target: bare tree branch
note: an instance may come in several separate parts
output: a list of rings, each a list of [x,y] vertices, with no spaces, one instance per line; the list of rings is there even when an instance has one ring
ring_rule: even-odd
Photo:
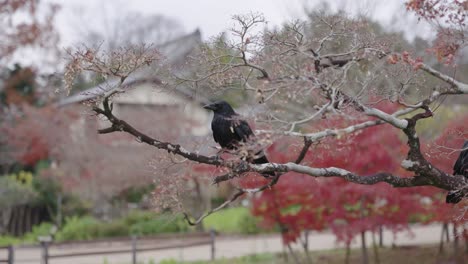
[[[141,142],[151,145],[157,148],[166,150],[170,153],[176,154],[188,159],[191,160],[206,164],[216,165],[217,166],[226,165],[224,161],[216,156],[210,157],[191,152],[187,150],[178,144],[174,144],[167,142],[160,141],[149,136],[144,134],[133,127],[126,122],[114,116],[111,109],[109,102],[109,97],[106,97],[103,102],[103,109],[96,107],[93,108],[93,111],[106,117],[111,123],[111,127],[99,130],[98,133],[122,132],[126,132],[132,135],[136,138]]]
[[[366,128],[387,123],[383,120],[374,120],[372,121],[367,121],[357,124],[349,126],[344,128],[330,129],[326,129],[322,131],[313,133],[305,133],[285,131],[260,130],[256,130],[257,133],[266,134],[281,134],[290,136],[305,137],[310,141],[315,142],[327,137],[333,136],[334,137],[352,133]],[[404,115],[412,112],[417,110],[417,108],[407,108],[405,109],[399,110],[392,114],[391,115],[396,117]],[[418,107],[419,108],[422,106],[418,105]]]
[[[433,76],[441,80],[446,82],[456,88],[457,92],[460,93],[468,94],[468,84],[460,82],[449,76],[440,72],[429,66],[425,64],[421,64],[421,69]]]
[[[201,216],[194,221],[191,221],[189,216],[187,213],[183,213],[186,220],[190,225],[195,225],[199,224],[202,220],[211,214],[216,212],[224,208],[231,203],[241,196],[246,192],[242,190],[240,190],[234,194],[230,199],[225,201],[224,203],[217,207],[206,212]]]

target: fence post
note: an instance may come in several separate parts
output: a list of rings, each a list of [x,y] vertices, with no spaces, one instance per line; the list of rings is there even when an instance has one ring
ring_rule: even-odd
[[[48,260],[49,256],[48,251],[48,246],[49,246],[47,241],[42,241],[40,242],[42,249],[42,262],[40,263],[44,264],[48,264]]]
[[[10,245],[8,248],[8,261],[7,263],[9,264],[13,264],[14,262],[14,249],[13,245]]]
[[[137,237],[136,235],[132,235],[132,264],[137,264]]]
[[[211,229],[210,230],[211,246],[211,261],[214,261],[215,257],[215,237],[216,233],[215,230]]]

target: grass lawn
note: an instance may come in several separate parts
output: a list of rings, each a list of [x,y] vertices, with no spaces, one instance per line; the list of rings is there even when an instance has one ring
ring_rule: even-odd
[[[377,263],[371,247],[369,249],[369,263],[390,264],[455,264],[452,248],[448,248],[445,244],[445,254],[438,255],[438,245],[433,245],[429,246],[413,246],[393,248],[379,248],[379,261]],[[267,253],[263,254],[253,255],[239,258],[227,259],[218,259],[213,262],[207,261],[185,262],[180,262],[172,260],[167,260],[160,263],[163,264],[251,264],[278,264],[295,263],[289,254],[286,258],[283,254],[276,254]],[[312,263],[339,264],[345,264],[345,249],[338,249],[336,250],[318,251],[310,252]],[[350,263],[361,263],[361,253],[359,249],[352,249],[350,257]],[[465,254],[458,263],[468,263],[468,254]],[[299,253],[302,263],[308,263],[303,253]],[[460,252],[464,252],[464,244],[460,248]]]
[[[205,230],[213,229],[219,232],[224,233],[250,234],[257,233],[262,231],[257,225],[257,220],[251,214],[248,208],[242,207],[235,207],[231,208],[224,209],[214,214],[210,215],[203,220],[203,223]]]

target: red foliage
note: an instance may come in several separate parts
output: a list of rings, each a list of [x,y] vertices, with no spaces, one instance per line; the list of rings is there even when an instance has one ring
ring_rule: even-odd
[[[432,163],[444,171],[449,174],[453,174],[453,166],[455,161],[460,153],[459,151],[465,140],[466,140],[468,128],[468,114],[458,120],[451,122],[439,137],[438,137],[432,142],[428,144],[424,144],[423,147],[425,148],[426,158]]]
[[[387,60],[387,62],[390,64],[395,64],[401,61],[412,66],[413,68],[413,70],[417,70],[420,68],[421,68],[423,61],[421,57],[414,58],[406,51],[405,51],[400,54],[402,55],[396,54],[391,54]]]
[[[24,165],[31,166],[35,165],[39,160],[46,159],[52,154],[52,145],[57,142],[59,133],[61,132],[62,126],[67,125],[63,122],[63,116],[72,117],[73,115],[62,111],[59,115],[53,107],[38,108],[27,105],[21,107],[23,114],[10,122],[3,122],[0,127],[0,131],[4,133],[6,141],[13,158],[18,162]]]
[[[49,154],[49,150],[47,144],[44,139],[37,135],[31,135],[29,139],[29,142],[25,141],[24,140],[23,145],[24,143],[28,144],[25,148],[21,156],[21,153],[18,158],[23,164],[31,166],[35,165],[38,161],[42,160],[47,158]]]
[[[434,141],[427,144],[423,144],[422,147],[427,159],[438,168],[449,174],[453,174],[453,167],[457,158],[460,153],[460,149],[467,137],[468,125],[468,115],[466,115],[450,123],[440,136],[437,137]],[[454,210],[452,206],[445,203],[446,192],[439,189],[425,187],[425,197],[431,197],[432,203],[427,207],[428,212],[432,217],[431,221],[444,222],[450,222],[463,221],[463,218],[459,217],[460,212]],[[465,206],[463,202],[455,207],[456,208]]]
[[[445,192],[430,187],[402,188],[394,188],[384,183],[375,184],[372,187],[350,183],[340,178],[315,178],[295,173],[289,173],[282,176],[278,184],[271,190],[266,190],[253,201],[253,214],[262,217],[265,227],[272,227],[278,224],[283,233],[283,243],[294,242],[302,230],[322,230],[329,227],[339,240],[349,244],[355,236],[365,231],[375,231],[381,226],[396,232],[407,230],[410,219],[424,221],[446,221],[452,217],[452,206],[444,204]],[[314,167],[340,167],[361,175],[368,175],[384,171],[402,175],[408,175],[400,166],[400,162],[406,155],[408,149],[397,130],[387,125],[369,128],[345,137],[322,140],[320,145],[311,148],[304,162]],[[284,141],[275,143],[269,152],[271,159],[280,162],[293,161],[299,150],[292,141]],[[322,121],[317,127],[344,127],[355,123],[340,119]],[[379,103],[377,107],[386,112],[394,112],[398,106],[390,103]],[[452,157],[439,166],[453,166],[453,157]],[[468,131],[457,127],[448,131]]]

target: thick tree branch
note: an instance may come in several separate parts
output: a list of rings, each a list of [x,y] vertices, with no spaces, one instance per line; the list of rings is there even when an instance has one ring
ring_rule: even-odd
[[[322,168],[315,168],[294,163],[276,164],[278,163],[270,163],[268,164],[260,164],[262,165],[249,164],[249,170],[260,172],[274,171],[285,172],[295,172],[316,177],[339,177],[351,182],[366,185],[372,185],[381,182],[385,182],[395,187],[410,187],[428,185],[432,185],[430,180],[420,175],[412,177],[400,177],[384,172],[367,176],[363,176],[356,174],[344,169],[334,167]]]
[[[149,136],[144,134],[133,127],[126,122],[114,116],[111,109],[109,102],[109,98],[107,96],[103,102],[103,109],[96,107],[93,108],[93,111],[106,117],[111,123],[111,127],[106,128],[104,129],[98,130],[99,133],[104,134],[114,132],[126,132],[132,135],[140,141],[145,143],[156,147],[156,148],[165,150],[171,153],[179,155],[190,160],[196,161],[201,163],[214,165],[218,166],[222,165],[226,165],[223,160],[216,156],[209,157],[192,152],[189,151],[177,144],[174,144],[167,142],[160,141]]]
[[[376,117],[398,128],[403,129],[407,127],[408,123],[406,120],[400,119],[396,117],[386,113],[378,109],[374,108],[367,107],[363,105],[362,106],[364,110],[364,111],[367,115]]]
[[[304,137],[304,145],[295,162],[296,164],[300,164],[302,162],[306,155],[309,149],[313,142],[313,141],[308,138],[309,137]]]
[[[262,165],[249,164],[249,170],[253,170],[262,173],[270,171],[289,172],[295,172],[316,177],[339,177],[354,183],[366,185],[372,185],[380,182],[384,182],[396,187],[434,186],[446,190],[451,190],[459,188],[468,184],[468,182],[464,177],[450,176],[432,167],[432,170],[416,169],[415,176],[409,177],[400,177],[389,173],[383,172],[367,176],[359,175],[344,169],[334,167],[324,168],[314,168],[307,166],[290,163],[282,164],[270,163],[268,164],[260,164]]]
[[[433,76],[452,85],[456,89],[458,93],[461,93],[468,94],[468,84],[463,83],[456,80],[448,75],[444,74],[425,64],[421,64],[421,69]]]
[[[274,134],[281,134],[290,136],[305,137],[312,142],[316,142],[326,137],[331,137],[329,136],[335,137],[343,135],[352,133],[366,128],[379,125],[387,123],[385,121],[378,119],[380,120],[375,120],[367,121],[357,124],[349,126],[344,128],[330,129],[326,129],[322,131],[313,133],[305,133],[284,131],[278,132],[279,131],[263,130],[256,130],[257,133],[269,134],[273,133]],[[420,107],[418,104],[418,108],[407,108],[396,111],[390,116],[398,117],[415,111]]]

